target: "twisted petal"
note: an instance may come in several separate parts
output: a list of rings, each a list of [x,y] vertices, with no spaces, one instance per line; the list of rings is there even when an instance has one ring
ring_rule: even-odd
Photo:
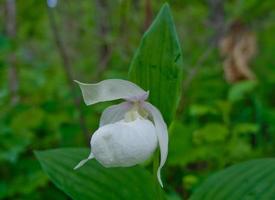
[[[114,100],[119,99],[124,99],[132,101],[143,100],[147,99],[149,93],[145,91],[135,84],[131,82],[125,80],[117,79],[108,79],[94,84],[90,84],[82,83],[78,81],[76,81],[79,85],[81,89],[83,95],[84,101],[87,105],[95,104],[95,103]]]
[[[131,103],[127,102],[126,102],[119,103],[121,104],[111,106],[105,109],[102,114],[100,120],[100,127],[101,127],[107,124],[114,123],[123,119],[125,114],[131,107]]]
[[[156,128],[156,132],[159,144],[160,150],[160,159],[161,157],[160,163],[157,174],[158,180],[162,188],[163,186],[163,182],[162,184],[161,176],[160,172],[166,161],[168,152],[168,133],[167,126],[159,110],[151,104],[147,102],[144,102],[144,108],[148,111],[149,111],[152,117]]]
[[[80,161],[74,168],[74,170],[75,170],[81,167],[88,161],[89,161],[89,160],[94,158],[94,154],[91,152],[89,156],[87,156],[89,157],[85,159]]]

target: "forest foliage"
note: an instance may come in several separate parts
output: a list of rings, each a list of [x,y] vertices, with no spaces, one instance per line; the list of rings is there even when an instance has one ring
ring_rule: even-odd
[[[163,6],[164,1],[137,0],[103,1],[71,1],[59,0],[55,8],[47,7],[46,1],[17,1],[8,0],[0,2],[0,112],[0,199],[68,199],[67,194],[75,199],[156,199],[160,198],[175,199],[230,199],[229,194],[238,189],[233,199],[274,199],[275,162],[273,158],[275,151],[275,98],[274,94],[275,76],[275,66],[274,13],[275,3],[271,1],[244,1],[240,0],[226,1],[196,0],[191,2],[178,0],[168,1],[170,6]],[[72,170],[75,164],[88,153],[79,147],[88,147],[89,136],[98,128],[99,117],[102,111],[109,103],[86,107],[82,101],[80,91],[73,82],[74,79],[90,82],[95,82],[110,78],[130,79],[145,89],[150,89],[150,101],[160,109],[169,127],[169,149],[168,160],[163,171],[165,189],[156,197],[151,162],[132,168],[105,169],[94,160],[78,172]],[[7,6],[14,2],[15,10]],[[223,191],[217,183],[224,183]]]

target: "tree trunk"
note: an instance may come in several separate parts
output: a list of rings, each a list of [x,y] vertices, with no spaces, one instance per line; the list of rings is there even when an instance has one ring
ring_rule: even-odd
[[[145,16],[144,27],[145,31],[147,30],[150,25],[152,21],[153,13],[152,8],[152,4],[151,0],[145,0]]]
[[[209,8],[209,17],[208,21],[209,25],[213,30],[214,32],[211,38],[210,37],[210,42],[215,44],[216,45],[219,41],[224,33],[225,29],[225,17],[224,4],[225,0],[207,0]]]
[[[109,16],[108,17],[109,10],[108,1],[106,0],[96,0],[97,16],[97,21],[98,37],[100,38],[99,55],[99,62],[97,68],[93,77],[91,78],[94,80],[98,80],[102,74],[106,69],[110,58],[111,56],[111,48],[109,44],[108,45],[107,37],[110,31],[110,27],[108,22],[110,21]]]
[[[80,100],[76,92],[76,88],[74,83],[73,72],[70,59],[68,53],[60,35],[56,22],[53,10],[52,9],[48,7],[48,11],[50,26],[52,30],[54,38],[55,43],[57,47],[60,57],[63,63],[63,67],[67,78],[68,83],[73,99],[75,105],[78,110],[79,114],[79,120],[80,126],[87,140],[88,140],[88,132],[83,112],[80,104]]]
[[[11,96],[11,104],[13,105],[17,103],[19,101],[18,88],[19,83],[18,78],[18,72],[16,66],[16,59],[15,52],[10,52],[8,56],[7,55],[8,71],[8,75],[9,89]],[[6,0],[6,34],[10,40],[14,43],[15,39],[16,39],[16,7],[15,0]]]

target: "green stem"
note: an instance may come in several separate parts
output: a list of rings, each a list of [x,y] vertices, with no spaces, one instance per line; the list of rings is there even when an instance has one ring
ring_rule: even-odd
[[[159,166],[159,152],[158,150],[155,154],[153,164],[153,175],[155,186],[156,194],[156,198],[157,196],[158,200],[162,200],[161,190],[160,185],[158,181],[157,175],[157,171]]]

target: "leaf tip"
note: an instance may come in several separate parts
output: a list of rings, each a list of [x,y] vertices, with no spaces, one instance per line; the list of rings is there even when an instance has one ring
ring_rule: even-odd
[[[166,2],[163,4],[163,8],[170,9],[170,6],[168,2]]]
[[[166,2],[166,4],[165,2],[161,8],[160,13],[163,13],[170,14],[170,6],[168,2]]]

